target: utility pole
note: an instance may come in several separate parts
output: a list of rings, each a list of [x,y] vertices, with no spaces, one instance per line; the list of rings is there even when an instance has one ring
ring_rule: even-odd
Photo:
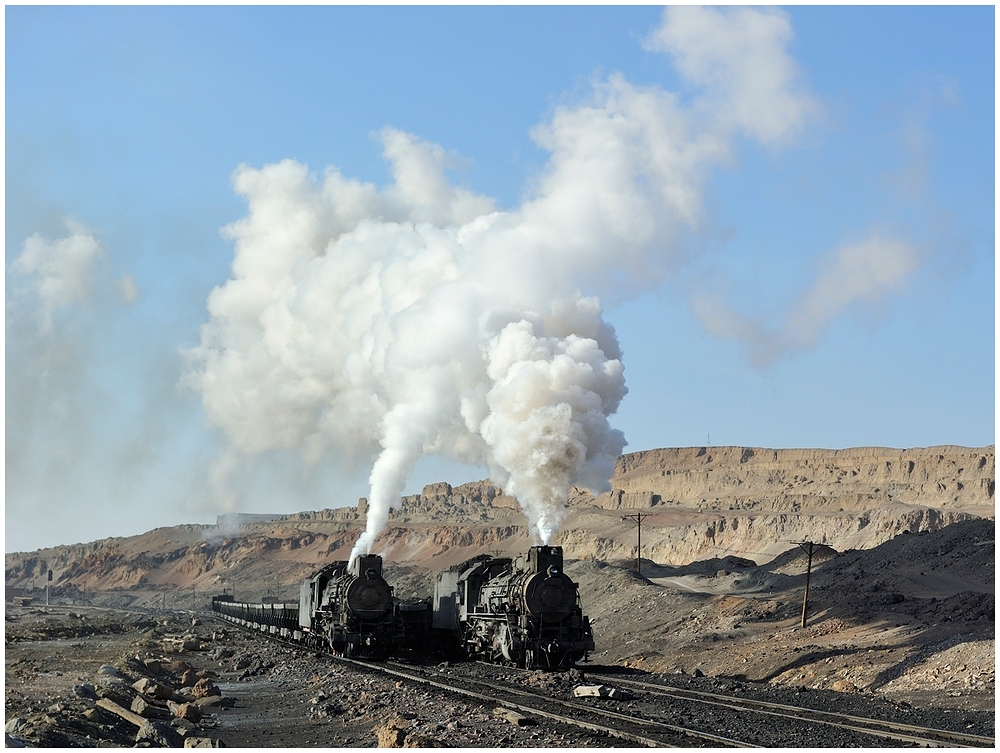
[[[813,555],[814,542],[808,541],[806,542],[796,542],[808,555],[806,578],[803,600],[801,618],[801,627],[805,629],[807,620],[807,611],[811,566]]]
[[[637,573],[641,575],[641,521],[649,516],[649,514],[641,513],[636,513],[623,516],[621,519],[623,521],[627,519],[634,520],[637,524],[637,552],[636,556],[637,564]]]

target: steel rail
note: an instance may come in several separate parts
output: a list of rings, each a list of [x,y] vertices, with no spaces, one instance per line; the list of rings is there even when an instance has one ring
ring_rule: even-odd
[[[678,747],[659,740],[655,740],[612,728],[548,712],[533,706],[516,703],[505,698],[482,694],[398,669],[390,669],[386,666],[351,660],[343,660],[382,671],[394,676],[402,677],[450,691],[454,691],[520,711],[603,732],[652,747]],[[554,704],[587,714],[601,716],[641,727],[651,727],[729,747],[757,748],[762,746],[680,726],[597,708],[538,694],[522,689],[505,686],[503,692],[527,697],[537,702]],[[463,676],[462,681],[476,685],[494,687],[487,682]],[[402,666],[393,662],[389,662],[394,667]]]
[[[759,700],[738,698],[721,694],[682,689],[623,678],[615,678],[614,682],[651,691],[657,695],[720,706],[747,712],[753,712],[835,727],[893,740],[931,746],[983,747],[995,747],[995,739],[970,734],[851,715]],[[905,732],[916,733],[924,737],[902,734]],[[873,725],[884,729],[872,729]]]
[[[261,632],[247,626],[232,622],[223,615],[216,614],[217,618],[225,621],[243,631],[280,643],[308,651],[315,651],[328,660],[367,670],[380,672],[478,700],[550,719],[559,722],[606,734],[649,747],[677,747],[663,741],[632,734],[625,731],[563,716],[532,707],[520,705],[506,699],[494,697],[397,670],[393,670],[383,665],[366,662],[333,654],[325,647],[321,648],[309,647],[303,643],[284,638],[279,635]]]

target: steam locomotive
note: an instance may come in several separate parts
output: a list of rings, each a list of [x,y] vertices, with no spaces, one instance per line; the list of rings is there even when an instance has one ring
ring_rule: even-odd
[[[212,602],[212,608],[229,621],[303,643],[308,646],[353,658],[381,659],[392,653],[396,635],[395,607],[392,587],[382,578],[382,559],[377,554],[357,557],[351,567],[347,561],[333,562],[302,582],[299,603],[252,604],[233,601],[231,596],[216,596]]]
[[[350,565],[343,561],[333,562],[301,583],[299,603],[252,604],[233,601],[228,595],[214,597],[211,607],[227,620],[351,658],[382,659],[409,650],[443,649],[459,656],[532,668],[559,669],[568,667],[585,658],[595,647],[589,620],[581,610],[578,585],[562,572],[563,556],[561,547],[532,546],[526,555],[515,558],[480,555],[437,575],[433,599],[403,603],[393,597],[393,588],[382,578],[382,559],[377,555],[360,556]]]
[[[582,611],[577,584],[563,572],[563,553],[561,547],[537,546],[529,549],[527,556],[514,559],[480,555],[450,570],[438,574],[433,605],[432,626],[434,635],[449,637],[457,643],[460,652],[468,657],[532,668],[556,669],[569,667],[586,657],[595,647],[589,619]]]

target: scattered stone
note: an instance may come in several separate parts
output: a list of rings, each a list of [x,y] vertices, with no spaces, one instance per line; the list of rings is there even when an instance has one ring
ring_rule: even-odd
[[[212,738],[202,737],[188,737],[184,739],[184,748],[222,748],[226,747],[222,740],[213,740]]]
[[[74,695],[80,698],[91,700],[96,700],[98,697],[94,686],[88,682],[83,684],[75,685],[73,688]]]
[[[232,708],[235,704],[235,698],[231,696],[214,695],[195,699],[192,703],[203,709],[215,707],[224,708]]]
[[[113,666],[108,664],[104,664],[99,668],[98,673],[102,675],[115,676],[120,676],[119,671]]]
[[[109,699],[105,698],[101,698],[96,702],[98,706],[111,712],[131,722],[137,726],[141,727],[147,720],[141,716],[131,711],[120,706]]]
[[[450,746],[438,739],[419,733],[411,733],[406,736],[402,746],[404,748],[445,748]]]
[[[146,669],[155,674],[162,674],[163,670],[162,666],[159,660],[155,659],[147,659],[143,662]]]
[[[631,697],[628,693],[619,689],[603,685],[582,685],[574,688],[573,693],[574,697],[597,697],[621,700],[627,699]]]
[[[133,689],[146,696],[157,699],[164,700],[171,698],[174,692],[168,687],[155,682],[147,678],[143,678],[132,684]]]
[[[168,708],[173,714],[175,718],[191,721],[196,723],[202,718],[203,712],[201,707],[194,703],[176,703],[168,700]]]
[[[191,695],[197,698],[201,698],[221,695],[221,691],[210,678],[201,678],[193,687]]]
[[[403,747],[403,743],[406,737],[405,730],[409,722],[398,715],[395,715],[382,725],[375,727],[373,731],[376,734],[379,748],[396,748]]]
[[[169,725],[159,721],[146,720],[140,727],[135,738],[136,743],[147,742],[157,747],[182,747],[185,741],[179,733]]]
[[[493,711],[494,716],[504,719],[517,727],[527,726],[536,723],[532,719],[516,711],[502,707],[496,707]]]
[[[5,732],[11,734],[15,734],[27,724],[27,719],[20,717],[16,717],[7,721],[5,725]]]
[[[189,668],[182,673],[180,680],[180,685],[183,687],[193,687],[199,678],[193,669]]]
[[[146,719],[169,719],[171,715],[168,709],[156,705],[146,700],[142,695],[138,695],[133,701],[131,708],[133,712]]]

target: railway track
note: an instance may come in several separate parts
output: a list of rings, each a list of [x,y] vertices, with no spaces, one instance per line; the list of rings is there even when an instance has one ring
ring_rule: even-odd
[[[500,688],[493,682],[467,677],[444,677],[439,673],[395,662],[380,664],[343,659],[340,660],[425,686],[447,691],[523,713],[578,727],[649,747],[761,747],[755,744],[707,732],[557,698],[507,685]]]
[[[783,704],[736,697],[722,694],[673,688],[653,683],[621,678],[615,678],[614,683],[643,691],[654,696],[714,705],[740,712],[756,714],[778,718],[799,720],[813,724],[843,729],[893,741],[913,744],[923,747],[995,747],[995,739],[953,731],[907,724]]]
[[[320,652],[325,659],[366,672],[379,673],[425,687],[441,690],[484,703],[506,708],[527,715],[546,719],[647,747],[760,747],[739,740],[608,710],[599,709],[508,686],[498,689],[495,683],[467,677],[449,677],[429,669],[395,662],[375,662],[352,659],[325,652]],[[236,625],[242,629],[254,633],[271,641],[315,652],[316,648],[309,648],[279,635],[255,630],[244,625]],[[593,721],[595,716],[601,718],[601,722]]]
[[[331,660],[368,672],[380,673],[428,688],[449,692],[483,703],[506,708],[522,714],[584,729],[635,745],[653,747],[863,747],[917,746],[922,747],[995,747],[994,738],[952,731],[710,692],[678,688],[609,674],[607,682],[634,693],[631,701],[603,699],[586,702],[565,699],[524,687],[519,683],[530,671],[482,663],[457,664],[443,672],[439,668],[394,662],[369,662],[328,655]],[[475,677],[474,667],[489,668],[490,678]],[[292,645],[300,645],[271,634],[265,637]]]

